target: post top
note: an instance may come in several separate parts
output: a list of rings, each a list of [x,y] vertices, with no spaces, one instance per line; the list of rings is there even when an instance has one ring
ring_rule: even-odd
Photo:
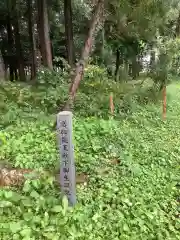
[[[57,114],[63,116],[66,115],[67,116],[68,115],[72,115],[72,112],[70,111],[62,111]]]

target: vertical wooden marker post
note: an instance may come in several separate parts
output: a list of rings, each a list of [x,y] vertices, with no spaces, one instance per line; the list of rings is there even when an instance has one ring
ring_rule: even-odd
[[[163,90],[163,120],[167,119],[166,118],[166,85],[164,85]]]
[[[110,97],[110,109],[112,116],[114,113],[114,107],[113,98],[113,94],[111,92]]]
[[[68,111],[61,111],[57,116],[57,122],[58,138],[60,153],[61,162],[60,167],[60,183],[62,194],[67,196],[69,203],[70,206],[74,206],[76,202],[76,187],[75,168],[74,155],[74,151],[72,139],[72,113]]]

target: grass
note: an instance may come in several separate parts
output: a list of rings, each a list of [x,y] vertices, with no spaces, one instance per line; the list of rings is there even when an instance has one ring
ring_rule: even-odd
[[[152,88],[145,83],[143,89],[133,85],[121,84],[89,80],[83,83],[76,101],[74,123],[74,135],[76,166],[78,172],[85,172],[90,176],[87,186],[77,185],[77,193],[78,203],[74,209],[68,208],[65,200],[61,198],[58,187],[54,185],[51,177],[40,180],[27,180],[22,188],[16,189],[0,189],[0,209],[1,215],[0,226],[2,239],[79,239],[83,240],[100,239],[128,239],[133,240],[148,239],[166,239],[171,240],[180,239],[180,221],[178,217],[178,204],[177,199],[180,194],[177,185],[180,181],[180,146],[180,87],[176,84],[171,84],[168,88],[167,120],[162,122],[161,104],[156,102],[157,94]],[[1,86],[1,107],[1,116],[0,120],[1,132],[1,138],[5,140],[0,148],[1,154],[0,158],[18,167],[35,169],[44,168],[54,170],[57,166],[59,161],[57,151],[55,133],[52,129],[55,118],[54,112],[58,104],[64,101],[66,97],[66,83],[62,83],[59,88],[41,86],[36,88],[7,83]],[[116,116],[113,120],[110,116],[108,108],[109,94],[112,90],[114,96]],[[97,170],[103,168],[108,168],[106,174],[102,176]],[[120,165],[109,164],[114,159],[120,159]]]

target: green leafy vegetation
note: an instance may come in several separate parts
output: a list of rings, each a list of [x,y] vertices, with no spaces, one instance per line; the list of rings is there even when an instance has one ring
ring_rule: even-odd
[[[87,70],[87,78],[81,86],[76,101],[74,119],[74,140],[77,171],[86,173],[90,176],[87,185],[77,185],[77,194],[78,202],[74,209],[67,207],[66,198],[62,199],[58,186],[54,183],[51,175],[35,180],[28,178],[23,186],[17,189],[11,188],[0,189],[0,209],[1,215],[0,226],[2,239],[121,239],[180,239],[180,222],[178,216],[178,204],[177,199],[180,193],[177,185],[179,181],[180,150],[179,145],[180,132],[179,128],[180,98],[180,87],[176,82],[168,87],[167,120],[162,122],[162,116],[161,104],[155,96],[151,100],[153,84],[146,80],[143,85],[135,84],[120,84],[106,81],[105,75],[103,80],[90,78]],[[59,161],[56,143],[56,134],[52,127],[55,120],[55,115],[49,113],[56,107],[56,101],[63,103],[67,86],[61,79],[61,87],[55,88],[51,84],[47,85],[41,84],[35,87],[21,84],[5,83],[1,85],[1,129],[1,135],[5,141],[0,145],[1,160],[22,168],[45,169],[52,172],[57,166]],[[109,92],[113,92],[116,112],[114,119],[109,115]],[[120,159],[120,164],[114,165],[110,162],[114,159]],[[99,170],[107,168],[106,173],[102,175]],[[126,105],[126,115],[122,113]],[[77,105],[80,98],[82,105]],[[50,94],[47,94],[47,87]],[[7,99],[6,91],[9,95]]]
[[[62,0],[0,0],[0,216],[0,238],[4,240],[68,239],[93,240],[122,240],[180,240],[180,131],[180,86],[179,82],[180,70],[180,5],[178,0]],[[74,145],[77,176],[77,196],[78,202],[74,208],[69,208],[67,198],[62,196],[57,180],[60,162],[55,128],[56,114],[63,110],[69,110],[73,112]],[[114,110],[110,109],[110,96],[113,96]]]

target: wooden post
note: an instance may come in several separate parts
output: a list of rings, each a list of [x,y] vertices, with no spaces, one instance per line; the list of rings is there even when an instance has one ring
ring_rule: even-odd
[[[70,207],[71,206],[75,205],[76,201],[76,184],[75,171],[74,154],[74,150],[72,140],[72,113],[68,111],[61,111],[57,116],[57,122],[58,138],[60,153],[61,162],[60,167],[60,183],[62,194],[67,196],[69,203]]]
[[[166,118],[166,85],[164,85],[163,90],[163,120],[167,119]]]

